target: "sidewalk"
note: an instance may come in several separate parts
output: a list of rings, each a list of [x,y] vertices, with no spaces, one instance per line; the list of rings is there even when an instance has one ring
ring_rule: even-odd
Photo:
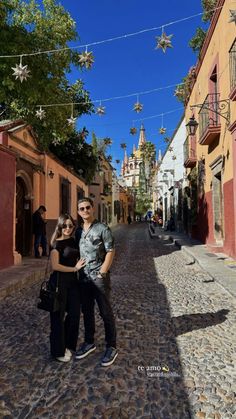
[[[207,272],[210,276],[234,297],[236,297],[236,261],[224,253],[210,253],[207,246],[196,240],[190,238],[186,235],[181,233],[165,231],[159,227],[152,227],[149,223],[149,233],[151,238],[170,240],[180,249],[184,251],[192,260],[192,262],[197,262],[201,268]]]
[[[47,260],[47,258],[37,259],[30,257],[23,258],[23,265],[17,265],[9,267],[0,271],[0,300],[18,290],[19,290],[36,282],[43,278],[44,276]]]

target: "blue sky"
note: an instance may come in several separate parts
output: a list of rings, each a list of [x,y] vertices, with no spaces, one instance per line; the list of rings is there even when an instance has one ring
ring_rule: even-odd
[[[161,29],[118,40],[89,47],[88,51],[93,51],[95,62],[91,70],[81,71],[73,71],[69,79],[74,82],[78,78],[82,78],[85,83],[85,88],[90,92],[92,100],[122,96],[154,89],[178,83],[187,73],[189,68],[196,63],[196,56],[188,46],[188,42],[195,33],[196,27],[203,24],[200,16],[165,27],[164,31],[168,34],[173,34],[172,40],[173,48],[167,50],[165,54],[159,49],[155,49],[156,43],[155,37],[161,35]],[[83,45],[163,25],[202,12],[201,0],[173,0],[165,1],[149,0],[145,2],[140,0],[98,0],[86,1],[63,0],[59,1],[71,15],[76,22],[77,31],[80,38],[75,44]],[[138,133],[134,136],[130,135],[129,130],[133,124],[139,130],[143,117],[143,123],[146,130],[146,138],[155,144],[156,148],[164,151],[165,147],[164,139],[158,131],[162,124],[162,118],[158,117],[145,120],[145,118],[175,110],[177,111],[163,116],[163,124],[167,129],[168,137],[172,134],[183,112],[182,106],[173,95],[175,87],[139,96],[139,100],[144,106],[143,111],[138,114],[132,110],[136,96],[102,103],[106,108],[106,115],[101,117],[95,114],[81,117],[78,121],[77,128],[86,126],[90,133],[88,141],[90,141],[92,131],[100,138],[108,136],[112,138],[113,144],[108,152],[113,155],[113,165],[119,169],[114,160],[123,158],[123,151],[120,147],[121,142],[127,142],[127,152],[131,154],[133,145],[138,142]]]

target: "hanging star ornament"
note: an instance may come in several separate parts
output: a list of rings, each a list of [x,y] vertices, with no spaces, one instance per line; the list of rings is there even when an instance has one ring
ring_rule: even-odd
[[[75,125],[76,121],[77,118],[73,117],[73,115],[71,115],[71,117],[67,119],[68,125],[73,126]]]
[[[165,137],[164,140],[167,144],[168,143],[172,140],[168,137]]]
[[[16,66],[11,69],[14,70],[13,75],[13,77],[14,75],[16,80],[19,79],[20,79],[21,83],[29,77],[30,70],[28,70],[28,65],[23,66],[21,61],[20,60],[20,64],[16,64]]]
[[[135,127],[131,127],[133,128],[130,128],[130,133],[131,135],[135,135],[137,133],[137,129]]]
[[[236,10],[229,10],[230,14],[231,14],[230,18],[229,23],[234,22],[236,25]]]
[[[166,128],[162,127],[159,129],[159,133],[161,134],[165,134],[166,132]]]
[[[156,37],[157,43],[156,49],[157,49],[161,48],[164,53],[165,53],[167,48],[173,48],[171,41],[173,34],[168,36],[167,36],[165,32],[163,32],[161,36],[162,37]]]
[[[182,98],[184,93],[183,88],[182,89],[178,87],[175,89],[174,96],[178,98]]]
[[[36,111],[36,114],[35,114],[37,118],[39,118],[41,120],[45,118],[46,117],[46,113],[45,110],[41,109],[43,108],[41,106],[40,109]]]
[[[100,116],[101,116],[105,114],[105,107],[103,106],[99,106],[98,108],[97,106],[96,113]]]
[[[143,106],[140,102],[136,102],[134,105],[133,110],[137,112],[138,113],[142,111],[143,110]]]
[[[88,52],[86,51],[80,54],[79,55],[79,65],[80,63],[81,67],[86,67],[84,68],[89,69],[91,68],[93,63],[94,63],[94,57],[92,53],[93,52]]]

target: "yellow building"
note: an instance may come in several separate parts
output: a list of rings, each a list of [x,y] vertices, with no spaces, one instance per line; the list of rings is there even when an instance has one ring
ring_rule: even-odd
[[[196,120],[198,125],[195,135],[189,135],[185,143],[185,167],[189,168],[190,192],[192,203],[192,234],[210,246],[213,251],[223,251],[229,255],[236,256],[236,27],[234,22],[229,22],[230,18],[229,3],[224,0],[219,0],[208,31],[195,71],[195,78],[190,96],[187,104],[185,116],[187,122]]]

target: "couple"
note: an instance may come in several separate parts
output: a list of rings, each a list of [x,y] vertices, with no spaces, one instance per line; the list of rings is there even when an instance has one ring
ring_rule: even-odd
[[[85,341],[75,355],[76,359],[84,358],[96,349],[94,342],[95,325],[94,306],[96,301],[98,305],[99,311],[104,323],[106,346],[106,350],[101,362],[101,366],[109,366],[114,362],[117,356],[116,343],[116,330],[114,317],[110,302],[110,279],[109,270],[114,257],[114,239],[108,226],[94,219],[93,201],[89,198],[84,198],[78,201],[78,212],[83,221],[83,228],[78,228],[75,233],[75,240],[72,236],[75,226],[73,219],[68,213],[60,216],[54,233],[51,240],[51,263],[53,271],[57,272],[54,281],[58,281],[58,285],[60,296],[60,310],[50,314],[51,320],[51,330],[50,337],[51,353],[53,357],[62,362],[69,362],[72,356],[71,352],[76,350],[79,327],[80,307],[81,303],[84,318],[85,336]]]

